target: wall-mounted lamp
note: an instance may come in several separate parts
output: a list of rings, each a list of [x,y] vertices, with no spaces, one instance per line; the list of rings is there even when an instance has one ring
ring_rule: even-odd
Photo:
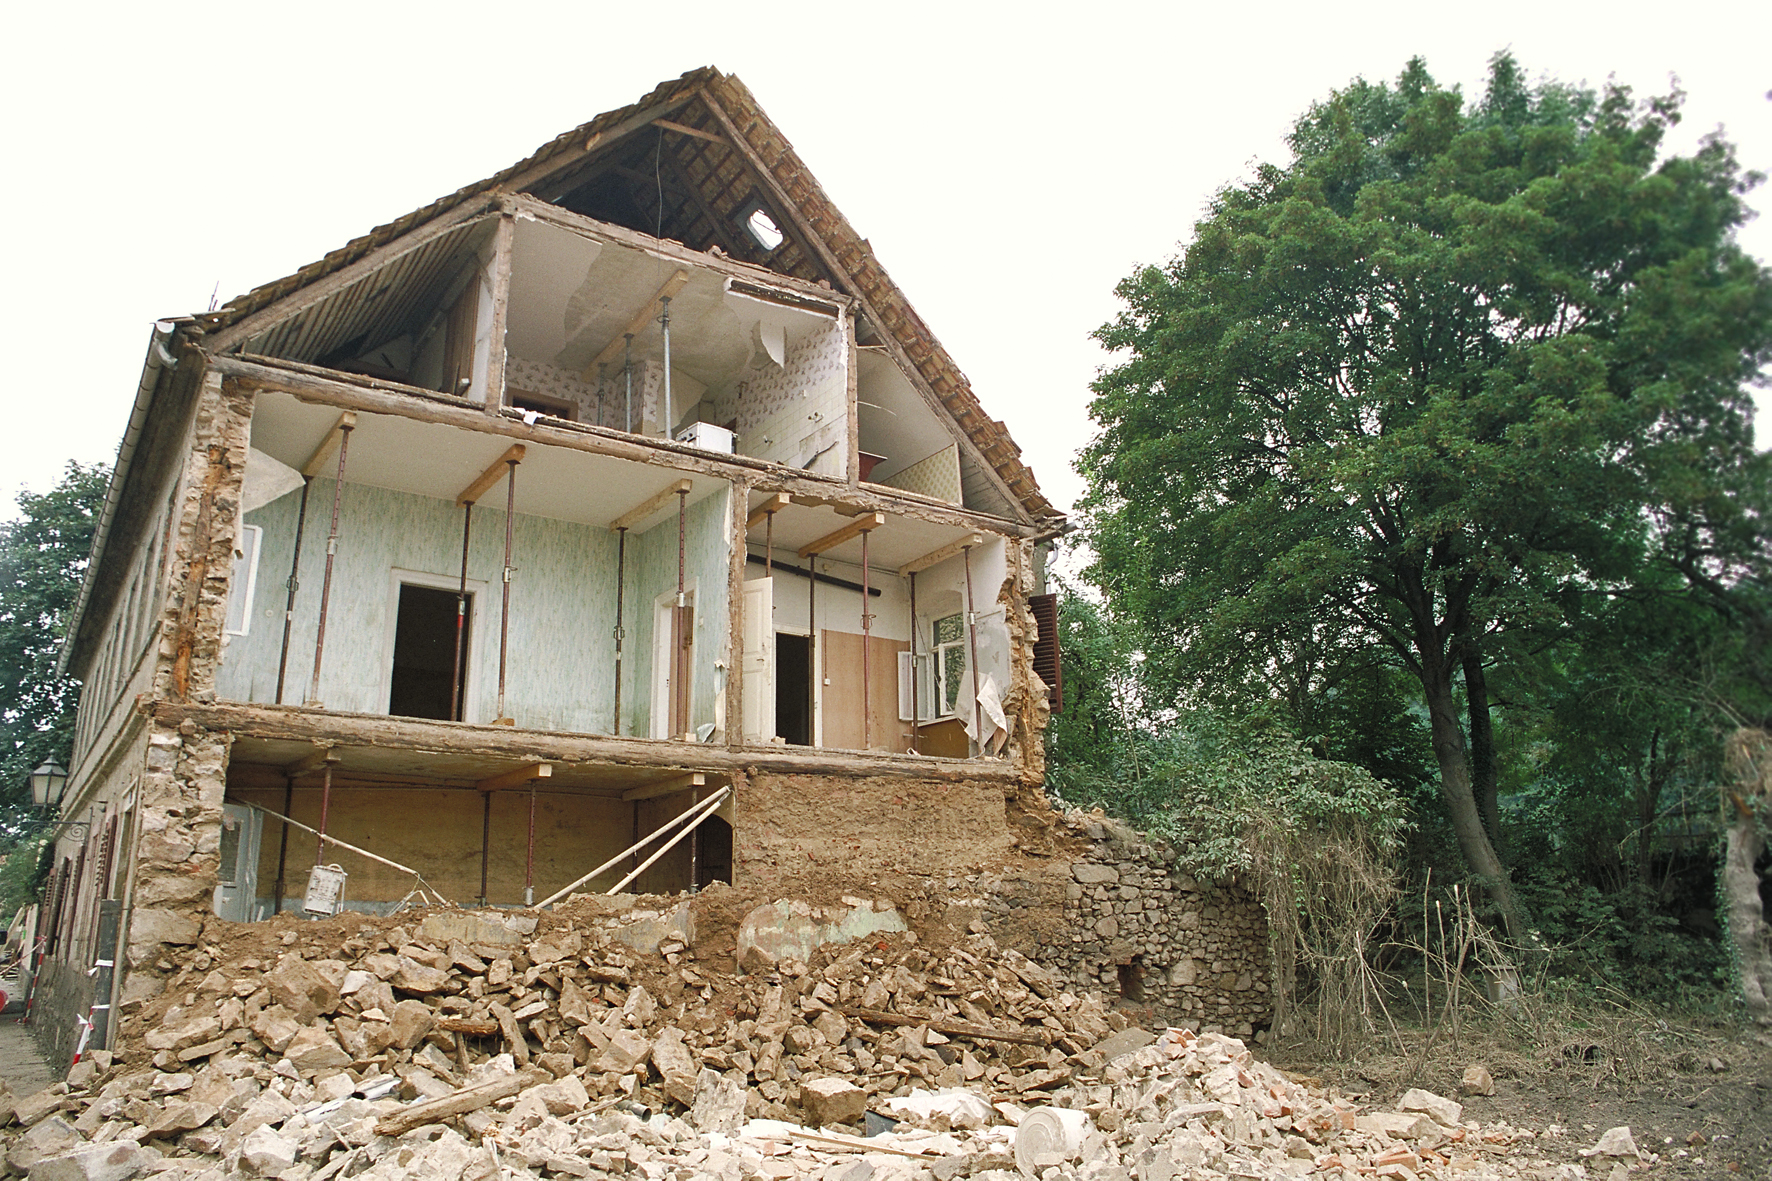
[[[48,808],[59,810],[68,779],[67,769],[51,756],[30,774],[29,779],[35,806],[40,809]]]

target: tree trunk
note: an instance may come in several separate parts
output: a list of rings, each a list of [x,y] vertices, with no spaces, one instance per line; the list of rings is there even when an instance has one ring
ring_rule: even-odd
[[[1463,662],[1469,722],[1472,789],[1479,812],[1498,857],[1504,846],[1498,806],[1498,768],[1495,753],[1492,718],[1482,658],[1478,653],[1465,655]]]
[[[1726,745],[1728,763],[1737,780],[1733,790],[1725,792],[1729,826],[1721,887],[1728,914],[1727,929],[1737,955],[1743,1000],[1750,1014],[1760,1023],[1772,1023],[1772,933],[1765,922],[1756,863],[1765,843],[1760,830],[1761,813],[1772,803],[1772,734],[1745,728],[1732,735]]]
[[[1440,771],[1441,791],[1466,867],[1481,880],[1498,907],[1508,936],[1517,942],[1524,936],[1524,923],[1519,904],[1504,868],[1485,830],[1473,789],[1470,762],[1452,688],[1450,663],[1426,654],[1419,671],[1430,719],[1431,736]]]

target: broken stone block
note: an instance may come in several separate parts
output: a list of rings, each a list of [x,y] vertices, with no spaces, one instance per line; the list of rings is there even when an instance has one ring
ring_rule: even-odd
[[[311,1072],[327,1068],[337,1068],[350,1065],[351,1058],[330,1035],[321,1029],[309,1027],[302,1030],[291,1040],[284,1052],[285,1058],[302,1072]]]
[[[449,983],[449,975],[447,971],[422,964],[408,957],[403,956],[398,959],[396,971],[386,980],[394,989],[415,994],[432,994],[445,991]]]
[[[32,1165],[28,1174],[28,1181],[125,1181],[136,1176],[153,1157],[129,1139],[102,1144],[85,1146],[63,1155],[45,1158]]]
[[[714,1070],[703,1068],[697,1077],[694,1098],[688,1116],[689,1123],[703,1133],[735,1133],[744,1122],[747,1094],[747,1090],[739,1081],[723,1076]]]
[[[534,1092],[544,1105],[549,1115],[566,1116],[582,1110],[590,1104],[590,1098],[582,1083],[576,1076],[568,1075],[553,1082],[534,1088]]]
[[[390,1044],[399,1049],[406,1050],[414,1049],[430,1032],[435,1025],[435,1013],[421,1001],[408,999],[398,1002],[389,1015]]]
[[[1620,1126],[1608,1129],[1591,1149],[1585,1149],[1580,1153],[1584,1156],[1635,1157],[1639,1153],[1629,1126]]]
[[[867,1106],[867,1092],[843,1079],[827,1077],[802,1081],[800,1085],[800,1101],[808,1124],[815,1127],[830,1125],[859,1123],[864,1118]]]
[[[1355,1129],[1371,1134],[1401,1139],[1416,1139],[1440,1134],[1439,1125],[1429,1116],[1413,1113],[1375,1112],[1355,1117]]]
[[[162,1073],[154,1077],[149,1083],[149,1094],[153,1096],[161,1096],[189,1090],[194,1082],[194,1075],[187,1073]]]
[[[450,910],[431,913],[419,923],[416,938],[445,947],[452,941],[468,944],[478,943],[499,946],[512,946],[522,943],[525,937],[534,931],[538,920],[533,916],[517,915],[501,918],[477,912]]]
[[[335,983],[313,965],[292,954],[284,957],[266,979],[273,1003],[283,1006],[299,1024],[306,1025],[319,1016],[332,1014],[338,1007],[341,995]]]
[[[1080,862],[1072,866],[1072,876],[1078,883],[1086,885],[1119,883],[1119,871],[1111,866]]]
[[[1495,1094],[1495,1083],[1489,1071],[1481,1065],[1473,1065],[1466,1068],[1461,1079],[1460,1089],[1464,1094],[1487,1096]]]
[[[275,1131],[267,1125],[259,1127],[246,1137],[240,1147],[240,1162],[256,1176],[269,1178],[275,1177],[295,1163],[299,1148],[297,1141]]]
[[[650,1057],[653,1064],[663,1078],[665,1094],[685,1107],[693,1104],[697,1068],[693,1057],[683,1043],[682,1031],[672,1027],[662,1032],[653,1044]]]
[[[281,1053],[295,1036],[302,1030],[303,1024],[281,1005],[271,1005],[262,1010],[252,1019],[249,1028],[272,1052]]]
[[[1411,1088],[1402,1095],[1397,1102],[1398,1110],[1405,1112],[1417,1112],[1427,1114],[1444,1127],[1457,1127],[1462,1116],[1462,1105],[1456,1102],[1420,1088]]]
[[[591,1069],[600,1072],[623,1074],[628,1072],[647,1057],[652,1045],[643,1036],[631,1030],[621,1029],[609,1035],[607,1044],[591,1065]]]
[[[28,1127],[35,1124],[60,1108],[65,1095],[65,1090],[52,1086],[17,1101],[14,1110],[14,1117],[19,1125]]]
[[[171,1137],[203,1127],[216,1117],[219,1110],[217,1106],[207,1103],[185,1101],[168,1104],[151,1124],[146,1125],[148,1138]]]

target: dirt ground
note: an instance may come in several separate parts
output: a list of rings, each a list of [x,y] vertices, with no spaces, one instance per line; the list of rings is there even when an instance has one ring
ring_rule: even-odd
[[[1455,1047],[1443,1036],[1429,1045],[1421,1031],[1404,1031],[1412,1050],[1405,1056],[1390,1039],[1350,1062],[1329,1063],[1313,1058],[1307,1046],[1277,1046],[1259,1053],[1278,1067],[1337,1087],[1346,1095],[1383,1103],[1414,1085],[1463,1101],[1466,1118],[1529,1130],[1536,1135],[1519,1155],[1528,1164],[1587,1163],[1593,1176],[1593,1165],[1579,1154],[1609,1128],[1628,1125],[1639,1149],[1660,1155],[1644,1177],[1736,1177],[1772,1180],[1772,1036],[1758,1030],[1660,1022],[1629,1037],[1552,1038],[1549,1049],[1523,1052],[1519,1040],[1475,1031]],[[1484,1065],[1494,1076],[1494,1096],[1460,1095],[1459,1082],[1466,1066]]]

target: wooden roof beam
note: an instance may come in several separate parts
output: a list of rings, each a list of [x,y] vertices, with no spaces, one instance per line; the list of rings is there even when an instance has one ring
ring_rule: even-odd
[[[355,427],[358,415],[353,411],[344,411],[299,471],[305,477],[312,478],[318,476],[323,471],[332,452],[337,448],[343,438],[344,432]]]
[[[857,517],[848,524],[829,534],[799,549],[796,554],[802,560],[814,555],[825,553],[858,536],[884,525],[886,521],[885,513],[871,512]]]
[[[582,372],[582,379],[588,382],[596,378],[598,367],[609,362],[622,351],[626,337],[638,335],[655,316],[655,310],[662,300],[674,297],[689,280],[689,271],[685,268],[676,271],[635,315],[625,329],[606,345]]]
[[[728,142],[723,136],[664,118],[656,118],[652,120],[652,125],[675,133],[698,138],[718,144],[726,145]]]
[[[537,762],[522,766],[510,771],[481,780],[477,785],[478,789],[483,792],[488,792],[523,787],[537,780],[551,777],[553,769],[550,762]]]
[[[508,473],[508,464],[522,461],[526,454],[526,447],[522,443],[511,446],[462,491],[455,501],[457,508],[475,503],[494,485]]]
[[[940,547],[899,567],[897,574],[901,577],[920,572],[942,562],[966,549],[983,544],[983,535],[979,533],[972,533],[964,537]]]
[[[630,528],[651,515],[665,505],[673,496],[690,491],[693,486],[692,480],[686,478],[675,481],[659,492],[610,522],[608,526],[611,533]]]
[[[341,761],[342,757],[334,746],[325,746],[285,766],[282,773],[287,779],[293,779],[305,774],[318,770],[326,764],[335,764]]]

